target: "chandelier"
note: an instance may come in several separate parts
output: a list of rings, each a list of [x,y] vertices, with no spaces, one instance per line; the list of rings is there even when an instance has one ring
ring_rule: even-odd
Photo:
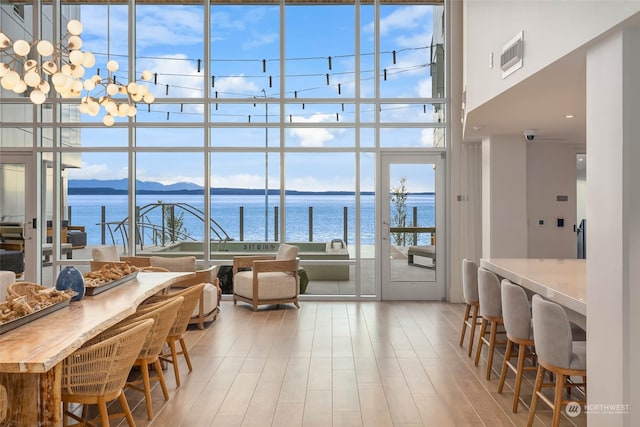
[[[29,98],[33,104],[39,105],[44,103],[52,88],[61,98],[81,98],[78,110],[82,113],[97,117],[102,107],[105,112],[103,123],[107,126],[113,125],[116,117],[133,117],[137,114],[136,102],[151,104],[155,98],[146,85],[135,81],[125,84],[116,81],[116,77],[112,74],[120,68],[118,62],[112,59],[107,62],[108,77],[102,78],[98,73],[85,79],[86,70],[95,66],[95,56],[90,52],[81,50],[82,42],[80,35],[83,29],[81,21],[71,19],[67,25],[67,32],[58,43],[54,44],[47,40],[37,40],[31,43],[24,40],[12,40],[0,31],[0,87],[18,94],[29,92]],[[150,81],[153,74],[146,69],[141,75],[141,81]]]

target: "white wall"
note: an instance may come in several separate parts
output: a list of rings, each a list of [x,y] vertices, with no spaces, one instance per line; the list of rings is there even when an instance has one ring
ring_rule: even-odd
[[[528,257],[533,258],[575,258],[577,254],[577,236],[573,229],[576,224],[577,195],[576,168],[576,156],[581,148],[570,145],[540,141],[535,141],[527,144],[527,201],[528,223]],[[564,218],[564,228],[557,227],[557,218]],[[568,201],[557,201],[557,195],[567,196]],[[545,225],[539,225],[539,220],[543,220]]]
[[[638,365],[640,354],[640,338],[638,334],[640,315],[637,304],[640,300],[640,221],[640,199],[639,195],[640,171],[637,164],[640,159],[639,133],[640,87],[637,80],[640,73],[640,30],[636,29],[612,35],[591,48],[587,54],[587,224],[587,346],[588,402],[594,405],[629,405],[626,412],[618,413],[597,407],[588,414],[589,427],[640,426],[640,369]]]
[[[640,11],[640,1],[591,1],[585,0],[565,1],[513,0],[472,0],[464,2],[465,28],[465,61],[466,111],[471,111],[511,87],[588,42],[628,17]],[[503,80],[499,59],[503,46],[511,40],[519,31],[524,31],[524,56],[523,67]],[[489,56],[493,52],[493,68],[489,68]]]
[[[483,139],[482,149],[482,257],[527,257],[528,246],[527,241],[527,175],[526,144],[522,137],[494,137]]]

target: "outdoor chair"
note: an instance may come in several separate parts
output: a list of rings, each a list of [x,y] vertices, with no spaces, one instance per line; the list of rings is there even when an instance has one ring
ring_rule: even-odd
[[[281,244],[276,256],[238,256],[233,258],[233,298],[234,306],[239,300],[252,305],[253,311],[257,311],[258,305],[271,304],[292,303],[298,308],[299,281],[298,272],[299,265],[298,252],[299,248],[293,245]]]

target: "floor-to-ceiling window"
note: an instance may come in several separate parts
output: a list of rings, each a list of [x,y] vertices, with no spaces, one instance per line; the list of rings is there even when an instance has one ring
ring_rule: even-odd
[[[229,253],[271,251],[282,241],[300,244],[302,264],[311,279],[308,296],[376,296],[375,247],[379,243],[375,231],[376,162],[381,150],[446,150],[444,8],[443,2],[332,2],[272,1],[244,4],[221,1],[110,3],[61,2],[60,15],[51,4],[36,8],[2,0],[1,31],[11,39],[61,38],[70,18],[83,22],[81,50],[93,52],[96,61],[79,80],[98,75],[104,80],[144,85],[133,99],[137,113],[133,115],[123,93],[110,94],[115,107],[100,95],[94,96],[100,112],[78,110],[79,99],[49,96],[42,106],[32,106],[27,95],[3,88],[0,93],[0,146],[2,150],[37,149],[46,185],[40,215],[48,221],[85,226],[88,246],[115,243],[122,252],[145,254],[175,254],[196,252],[202,264],[230,265]],[[87,252],[74,256],[74,263],[88,260]],[[150,70],[149,80],[140,80],[144,70]],[[118,61],[117,70],[108,62]]]

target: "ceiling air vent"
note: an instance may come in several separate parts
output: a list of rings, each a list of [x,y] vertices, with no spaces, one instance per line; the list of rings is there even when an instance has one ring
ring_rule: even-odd
[[[502,78],[506,77],[518,69],[522,67],[523,61],[523,32],[521,32],[517,35],[503,47],[500,58],[502,73]]]

